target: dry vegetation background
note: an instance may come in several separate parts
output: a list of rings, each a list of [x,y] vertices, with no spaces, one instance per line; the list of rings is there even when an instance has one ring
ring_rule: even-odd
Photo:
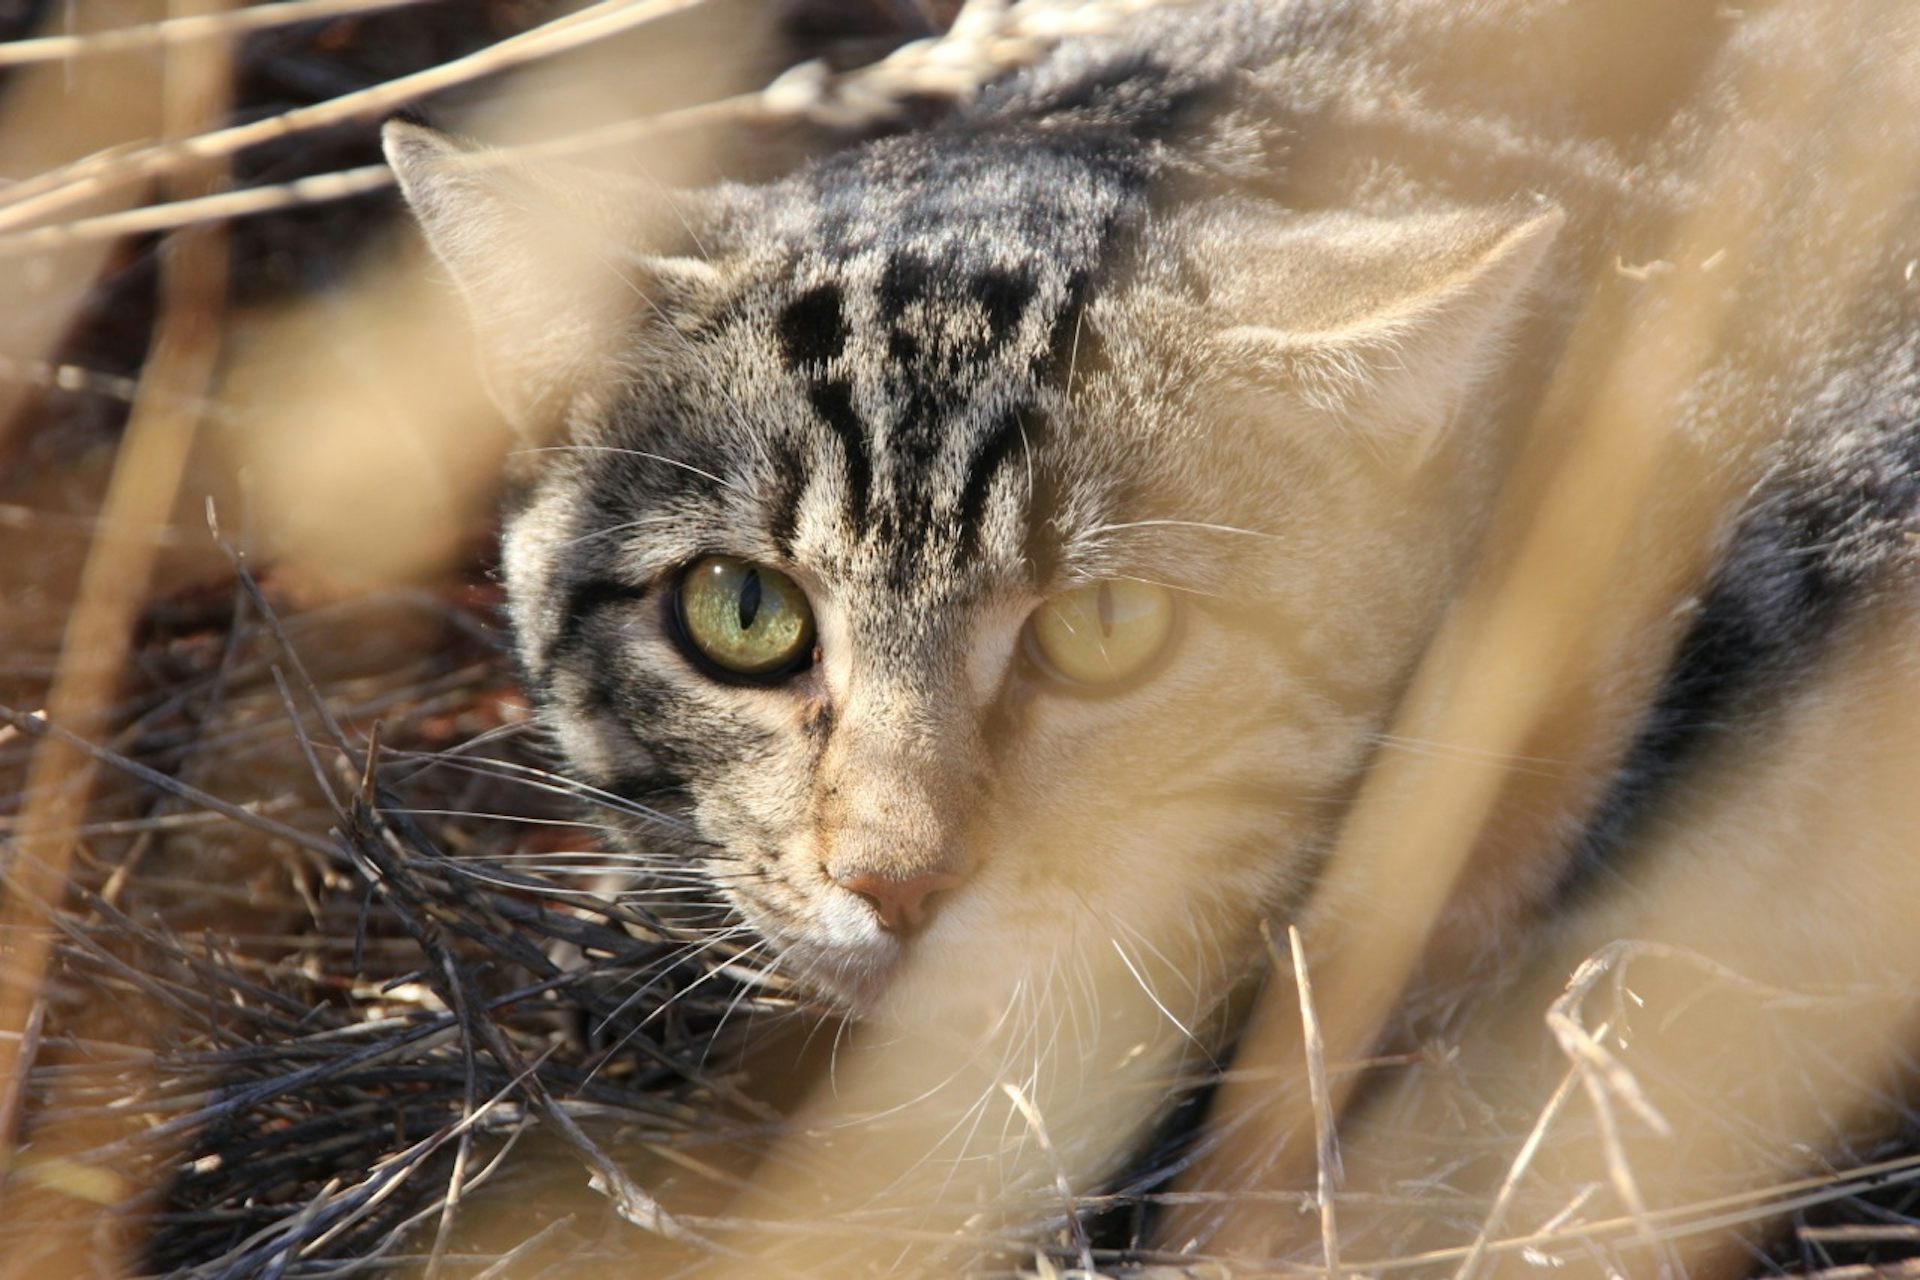
[[[614,3],[587,8],[526,0],[324,0],[260,7],[89,1],[1,6],[0,161],[6,179],[0,303],[0,781],[6,877],[0,1035],[0,1267],[5,1275],[317,1275],[375,1265],[477,1275],[519,1245],[517,1275],[620,1256],[627,1228],[605,1197],[578,1195],[587,1162],[644,1216],[647,1197],[620,1173],[650,1151],[710,1143],[772,1114],[738,1094],[707,1031],[785,997],[716,981],[687,995],[714,961],[581,894],[573,857],[593,836],[526,737],[490,572],[493,484],[506,444],[474,383],[463,320],[410,255],[375,135],[384,115],[419,104],[504,140],[615,128],[586,146],[674,182],[775,171],[812,140],[793,113],[754,124],[751,97],[704,116],[700,104],[756,90],[797,60],[866,63],[938,20],[913,6]],[[514,1155],[518,1197],[550,1180],[573,1207],[486,1239],[484,1211],[444,1234],[401,1231],[482,1187],[488,1160],[537,1114],[571,1156]],[[622,981],[560,977],[548,956],[585,950]]]
[[[404,232],[374,138],[381,117],[414,105],[494,139],[641,169],[667,185],[776,173],[847,126],[905,114],[1038,46],[1006,37],[854,71],[951,22],[955,6],[906,0],[613,0],[584,8],[541,0],[294,0],[242,9],[208,0],[0,0],[0,369],[0,1276],[655,1275],[726,1259],[744,1157],[777,1129],[790,1062],[832,1044],[781,985],[725,963],[737,939],[583,892],[596,797],[552,774],[527,728],[489,570],[495,478],[507,447],[472,376],[463,320]],[[1494,1210],[1453,1188],[1409,1117],[1406,1181],[1342,1202],[1326,1141],[1283,1189],[1239,1193],[1304,1224],[1303,1247],[1276,1269],[1336,1272],[1334,1204],[1348,1208],[1347,1267],[1475,1275],[1494,1257],[1534,1270],[1624,1256],[1647,1275],[1668,1245],[1752,1223],[1745,1263],[1758,1273],[1897,1274],[1920,1245],[1910,1135],[1880,1131],[1812,1160],[1784,1159],[1779,1181],[1653,1213],[1541,1209],[1504,1186]],[[1003,1252],[1006,1267],[1151,1265],[1133,1237],[1145,1201],[1047,1185],[1022,1211],[1042,1228],[1043,1256],[964,1212],[948,1228],[956,1258]],[[1858,992],[1782,993],[1670,955],[1615,952],[1574,993],[1613,993],[1606,1028],[1623,1015],[1627,965],[1670,962],[1677,999],[1738,1008],[1751,1045],[1847,1034]],[[1277,1054],[1301,1125],[1323,1119],[1384,1016],[1377,970],[1321,990],[1322,1028],[1287,994]],[[817,1227],[876,1266],[930,1243],[912,1205]],[[1561,1044],[1594,1049],[1549,1100],[1556,1117],[1583,1083],[1600,1118],[1635,1103],[1574,1002]],[[1453,642],[1464,653],[1494,634],[1510,665],[1554,642],[1495,597]],[[1512,576],[1568,579],[1564,555],[1535,566],[1525,549],[1576,541],[1604,560],[1608,531],[1588,525],[1518,538]],[[1499,1098],[1456,1097],[1475,1127],[1510,1143],[1552,1118]],[[1474,787],[1431,773],[1427,825],[1474,827]],[[1846,1069],[1800,1059],[1767,1090],[1820,1094]],[[1393,1222],[1446,1221],[1464,1243],[1420,1255]],[[1584,461],[1646,484],[1660,458],[1627,449]],[[1273,1096],[1257,1061],[1228,1086]],[[1163,1203],[1207,1204],[1206,1195],[1147,1183]]]

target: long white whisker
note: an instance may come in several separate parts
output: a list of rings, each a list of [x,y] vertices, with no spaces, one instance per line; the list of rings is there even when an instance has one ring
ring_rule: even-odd
[[[1211,522],[1164,518],[1134,521],[1104,524],[1089,530],[1088,537],[1097,537],[1104,534],[1134,529],[1161,527],[1191,529],[1206,532],[1213,532],[1279,541],[1289,541],[1287,535]]]
[[[614,446],[572,444],[531,447],[514,452],[519,453],[566,452],[597,452],[637,457],[684,470],[708,480],[726,489],[741,492],[740,486],[720,476],[689,463],[662,455],[643,450]]]
[[[1211,1060],[1212,1056],[1198,1038],[1160,999],[1117,939],[1109,939],[1114,949],[1143,992],[1166,1019],[1191,1043]]]
[[[688,825],[684,819],[565,775],[512,761],[484,759],[449,759],[412,753],[396,753],[396,758],[425,760],[427,765],[417,772],[424,773],[427,768],[442,767],[476,776],[493,777],[522,784],[534,789],[578,799],[634,816]]]

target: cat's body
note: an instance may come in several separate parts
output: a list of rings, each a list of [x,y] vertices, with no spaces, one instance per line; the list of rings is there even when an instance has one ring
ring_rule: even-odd
[[[389,152],[433,242],[474,304],[501,403],[543,445],[507,525],[505,566],[519,648],[548,725],[583,778],[670,815],[630,833],[636,846],[698,862],[790,968],[849,1005],[994,1020],[1048,967],[1116,950],[1176,1023],[1206,1015],[1257,947],[1256,923],[1310,913],[1327,853],[1432,636],[1472,571],[1501,485],[1576,434],[1642,336],[1681,313],[1712,319],[1648,381],[1679,483],[1655,495],[1626,547],[1642,596],[1624,631],[1604,598],[1563,696],[1551,785],[1518,797],[1479,854],[1454,916],[1510,955],[1534,923],[1599,912],[1725,744],[1820,700],[1824,672],[1874,618],[1911,617],[1913,527],[1920,501],[1920,215],[1913,139],[1861,140],[1920,98],[1914,17],[1897,6],[1856,6],[1890,28],[1872,49],[1844,44],[1823,5],[1378,4],[1308,0],[1175,9],[1113,39],[1072,44],[925,130],[850,147],[766,188],[719,188],[646,215],[606,191],[555,202],[537,180],[472,165],[432,134],[396,127]],[[1034,645],[1047,601],[1139,581],[1163,586],[1150,654],[1120,679],[1071,680]],[[811,614],[802,647],[767,671],[719,669],[685,636],[688,574],[718,555],[746,634],[769,572],[798,587]]]

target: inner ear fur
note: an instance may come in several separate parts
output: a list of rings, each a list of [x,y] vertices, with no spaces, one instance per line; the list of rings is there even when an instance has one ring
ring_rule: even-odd
[[[1238,251],[1221,257],[1235,266],[1212,285],[1211,297],[1226,324],[1212,335],[1209,354],[1218,375],[1280,401],[1292,415],[1338,427],[1376,452],[1417,461],[1427,455],[1472,391],[1497,363],[1547,269],[1564,217],[1558,209],[1537,207],[1522,212],[1463,210],[1385,218],[1345,213],[1306,216],[1245,207],[1214,215],[1210,238],[1226,233]]]
[[[572,403],[644,355],[650,336],[657,341],[673,326],[707,310],[719,290],[720,272],[699,257],[651,255],[635,249],[647,239],[649,213],[660,213],[661,196],[572,166],[520,164],[430,128],[396,120],[385,125],[382,137],[387,159],[432,251],[454,278],[479,338],[482,375],[497,405],[522,435],[536,440],[554,435]]]

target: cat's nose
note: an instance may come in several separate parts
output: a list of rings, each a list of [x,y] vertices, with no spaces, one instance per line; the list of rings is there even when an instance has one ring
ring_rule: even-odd
[[[964,876],[942,872],[931,872],[901,877],[872,872],[865,872],[837,879],[843,888],[867,898],[875,907],[884,928],[894,933],[906,933],[918,928],[928,916],[930,900],[937,894],[961,886]]]

